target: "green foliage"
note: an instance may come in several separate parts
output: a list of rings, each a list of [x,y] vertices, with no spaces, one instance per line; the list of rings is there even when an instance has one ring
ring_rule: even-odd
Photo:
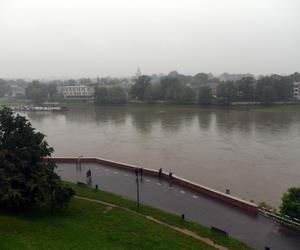
[[[54,173],[55,163],[50,160],[44,160],[44,157],[51,156],[53,150],[44,139],[46,137],[42,133],[36,132],[27,119],[19,115],[14,115],[11,109],[5,107],[0,110],[0,188],[0,207],[9,209],[20,210],[36,207],[53,210],[55,208],[65,206],[73,194],[73,190],[64,186],[58,175]]]
[[[28,85],[25,91],[27,98],[32,100],[33,102],[37,103],[41,103],[46,100],[47,94],[47,86],[43,84],[38,81],[34,81]]]
[[[97,105],[103,105],[108,104],[108,93],[107,88],[103,87],[99,87],[95,88],[95,94],[94,92],[95,98],[94,100]]]
[[[203,105],[207,105],[211,104],[213,96],[212,95],[211,89],[206,85],[203,85],[205,86],[200,87],[198,95],[198,103]]]
[[[49,83],[47,86],[47,92],[50,98],[53,98],[56,94],[57,96],[57,84],[55,83]]]
[[[217,87],[217,97],[221,100],[223,104],[229,104],[235,100],[237,95],[236,88],[234,84],[234,82],[230,81],[226,82],[224,82],[220,83]]]
[[[255,99],[255,79],[252,77],[246,77],[239,80],[236,83],[236,90],[240,101],[254,101]]]
[[[277,75],[271,75],[272,85],[274,89],[276,101],[288,101],[293,95],[293,84],[292,80],[288,77]]]
[[[127,96],[123,88],[119,87],[106,88],[104,87],[97,87],[95,90],[95,104],[98,105],[105,105],[109,104],[118,105],[125,104],[127,101]]]
[[[135,83],[132,87],[130,93],[131,97],[135,99],[144,100],[145,100],[145,92],[146,88],[150,85],[150,80],[152,79],[148,76],[144,75],[138,78]]]
[[[123,88],[119,87],[113,87],[109,89],[108,90],[108,102],[111,104],[117,104],[117,105],[121,104],[125,104],[127,101],[127,97],[125,92]]]
[[[280,211],[281,213],[300,220],[300,187],[290,187],[287,192],[283,194],[282,199],[282,203],[280,207]]]
[[[257,81],[256,88],[256,92],[257,100],[265,104],[271,104],[275,99],[275,91],[272,84],[272,80],[271,77],[263,77]]]
[[[169,100],[171,95],[170,92],[174,92],[179,89],[180,89],[181,84],[178,78],[170,77],[164,77],[162,78],[161,79],[161,95],[163,100]]]
[[[7,93],[9,88],[5,80],[1,79],[0,80],[0,97],[2,97]]]

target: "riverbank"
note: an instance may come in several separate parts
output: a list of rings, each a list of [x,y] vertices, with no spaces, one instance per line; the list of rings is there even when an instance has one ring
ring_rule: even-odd
[[[180,104],[164,102],[149,103],[140,101],[131,101],[126,104],[122,105],[109,105],[97,106],[100,107],[120,107],[124,106],[135,107],[169,107],[167,106],[176,107],[191,107],[195,108],[196,107],[200,109],[207,110],[239,110],[244,111],[267,112],[300,112],[300,104],[281,104],[263,105],[255,104],[251,105],[247,104],[242,105],[238,104],[232,105],[210,105],[188,104]],[[97,107],[92,101],[82,100],[61,100],[57,102],[63,106],[68,108],[77,107]],[[6,97],[2,97],[0,100],[0,105],[14,106],[19,105],[28,105],[33,103],[29,100],[25,99],[21,99]]]
[[[84,199],[74,198],[66,210],[47,214],[39,212],[29,212],[16,215],[6,212],[0,212],[0,249],[114,249],[208,249],[216,249],[203,242],[171,228],[154,220],[148,219],[145,215],[150,216],[169,225],[173,225],[179,228],[191,230],[197,234],[211,239],[216,242],[223,242],[228,245],[228,249],[250,249],[238,242],[212,232],[209,229],[203,228],[199,225],[183,221],[178,217],[147,206],[142,206],[138,210],[134,202],[106,192],[98,191],[88,188],[83,188],[73,184],[68,184],[76,190],[76,194],[86,198]],[[119,206],[106,205],[103,201]],[[211,235],[204,236],[205,230]],[[127,211],[121,208],[130,209]],[[87,198],[94,199],[89,201]]]

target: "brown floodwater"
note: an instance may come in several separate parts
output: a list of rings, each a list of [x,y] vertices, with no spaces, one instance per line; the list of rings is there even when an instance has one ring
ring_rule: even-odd
[[[261,112],[245,111],[201,109],[196,107],[184,106],[128,106],[126,107],[97,107],[73,108],[69,111],[64,113],[54,113],[40,112],[24,113],[38,130],[46,134],[49,144],[55,148],[54,156],[95,156],[123,162],[154,169],[163,168],[164,171],[170,171],[179,176],[224,192],[227,188],[231,189],[231,194],[247,200],[264,201],[274,206],[279,206],[281,194],[290,186],[300,185],[300,113]]]

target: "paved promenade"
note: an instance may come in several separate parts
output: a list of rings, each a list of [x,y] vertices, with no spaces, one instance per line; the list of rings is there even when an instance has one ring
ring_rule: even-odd
[[[208,227],[216,227],[226,231],[232,237],[239,240],[256,249],[264,250],[266,246],[273,250],[300,250],[300,233],[297,233],[259,214],[255,215],[217,200],[204,195],[199,194],[174,184],[170,186],[169,182],[156,177],[144,176],[140,182],[140,202],[170,212],[180,215],[184,213],[187,219],[199,223]],[[126,170],[122,170],[98,164],[86,163],[82,163],[81,168],[76,167],[75,163],[58,163],[57,173],[65,180],[73,182],[81,181],[86,183],[86,172],[90,169],[92,173],[92,179],[93,185],[98,185],[100,189],[127,197],[134,200],[136,199],[136,180],[135,173]]]

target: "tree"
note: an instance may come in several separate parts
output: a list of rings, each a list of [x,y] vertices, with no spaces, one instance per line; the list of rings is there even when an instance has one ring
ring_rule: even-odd
[[[275,92],[275,97],[277,101],[288,101],[293,95],[293,83],[290,77],[283,76],[277,75],[273,75],[269,78],[271,78],[273,88]]]
[[[263,103],[264,104],[268,105],[275,101],[276,98],[276,94],[274,89],[273,86],[272,78],[270,77],[263,77],[257,81],[256,88],[256,94],[257,100]]]
[[[45,159],[45,157],[50,157],[53,152],[53,148],[49,147],[44,134],[36,132],[27,119],[19,115],[14,115],[11,109],[5,107],[0,110],[0,163],[0,207],[3,208],[17,210],[23,210],[35,207],[45,209],[52,209],[64,207],[70,200],[74,193],[73,190],[65,186],[58,175],[54,172],[55,164],[53,160]]]
[[[99,105],[103,105],[108,104],[108,93],[107,88],[103,87],[96,87],[95,90],[95,94],[94,92],[95,98],[95,104]]]
[[[150,82],[151,78],[149,76],[143,75],[137,79],[135,83],[131,88],[131,89],[130,93],[131,97],[136,98],[140,100],[144,100],[145,98],[145,92],[146,88],[150,85]]]
[[[170,99],[170,93],[172,90],[170,89],[180,89],[181,85],[179,80],[177,79],[179,78],[169,77],[165,77],[161,78],[161,95],[164,100]]]
[[[212,94],[211,89],[207,86],[206,85],[201,87],[200,87],[198,95],[198,103],[203,105],[207,105],[211,104],[212,100]]]
[[[185,86],[184,86],[182,87],[182,91],[180,95],[179,96],[179,100],[176,102],[180,103],[185,104],[190,104],[194,103],[196,99],[196,95],[194,91],[189,87]]]
[[[255,93],[255,79],[252,77],[245,77],[237,81],[236,82],[236,88],[238,95],[239,99],[242,101],[254,101]]]
[[[31,99],[32,101],[36,103],[40,103],[44,101],[46,101],[45,100],[47,96],[47,86],[43,84],[38,81],[34,81],[28,85],[25,91],[27,98]]]
[[[127,101],[127,96],[123,88],[119,87],[115,86],[117,87],[113,87],[109,89],[108,90],[108,103],[111,104],[125,104]]]
[[[282,203],[280,207],[280,211],[284,214],[294,218],[300,219],[300,187],[290,187],[287,192],[283,194],[282,199]]]
[[[57,84],[54,82],[50,83],[47,85],[47,93],[50,98],[53,98],[57,93]]]
[[[8,87],[6,81],[2,79],[0,79],[0,97],[2,97],[6,94]]]
[[[234,83],[231,81],[227,81],[229,82],[221,82],[217,87],[217,96],[223,103],[224,104],[230,104],[231,102],[235,100],[236,94],[236,89]]]

